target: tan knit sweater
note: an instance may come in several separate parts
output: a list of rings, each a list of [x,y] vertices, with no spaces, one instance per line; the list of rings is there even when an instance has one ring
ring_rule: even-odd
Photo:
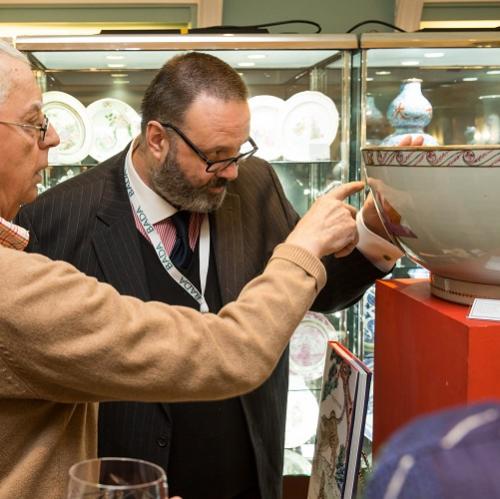
[[[282,353],[291,334],[325,283],[326,275],[321,262],[302,249],[287,244],[278,246],[263,275],[253,280],[243,289],[237,302],[229,303],[217,314],[201,314],[192,309],[151,302],[146,304],[132,297],[121,297],[112,287],[85,276],[68,264],[0,247],[0,499],[61,499],[65,497],[68,469],[74,462],[96,456],[97,400],[171,401],[210,400],[236,396],[254,389],[268,377]]]

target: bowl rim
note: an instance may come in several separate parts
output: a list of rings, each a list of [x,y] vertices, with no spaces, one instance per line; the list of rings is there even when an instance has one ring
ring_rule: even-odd
[[[450,145],[428,146],[370,146],[370,145],[361,147],[361,151],[420,151],[424,152],[429,151],[454,151],[469,150],[473,151],[480,150],[500,150],[500,144],[487,144],[483,145],[473,144],[465,144],[463,145]]]

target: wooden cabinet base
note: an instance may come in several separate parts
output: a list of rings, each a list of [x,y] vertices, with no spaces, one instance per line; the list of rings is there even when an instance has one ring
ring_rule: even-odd
[[[283,480],[283,499],[307,499],[307,493],[309,480],[309,476],[285,476]]]

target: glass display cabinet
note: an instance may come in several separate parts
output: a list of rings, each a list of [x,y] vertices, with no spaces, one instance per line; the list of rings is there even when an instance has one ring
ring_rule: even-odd
[[[279,176],[288,197],[299,213],[303,213],[316,197],[333,182],[362,178],[360,148],[368,144],[380,144],[396,130],[386,116],[390,103],[405,93],[408,80],[420,80],[417,98],[424,97],[432,108],[432,120],[421,130],[440,144],[500,144],[500,33],[365,34],[358,39],[353,35],[247,35],[243,36],[171,35],[116,35],[77,37],[23,37],[16,40],[16,47],[27,53],[34,66],[37,79],[45,94],[46,110],[63,139],[63,147],[51,154],[41,191],[89,168],[123,148],[138,130],[141,97],[154,74],[168,59],[181,52],[195,50],[214,54],[236,68],[249,87],[252,116],[251,134],[260,148],[258,154],[269,161]],[[311,314],[306,317],[291,343],[291,374],[285,474],[309,474],[313,452],[323,360],[319,344],[336,333],[342,342],[364,359],[368,365],[373,365],[375,302],[374,290],[370,288],[359,305],[346,312],[324,316]],[[392,277],[425,276],[426,272],[404,257],[392,272]],[[367,423],[367,451],[371,438],[371,419]]]
[[[213,54],[237,69],[249,88],[252,118],[251,135],[261,149],[257,154],[270,162],[280,178],[287,196],[301,215],[313,201],[331,182],[348,180],[349,175],[351,50],[358,48],[355,35],[250,35],[246,36],[164,35],[132,35],[128,36],[100,35],[84,37],[55,37],[17,38],[16,47],[27,53],[36,70],[36,76],[44,94],[45,111],[61,136],[62,144],[49,155],[49,163],[41,191],[84,171],[121,150],[139,130],[141,97],[156,71],[169,59],[179,53],[194,50]],[[285,458],[285,474],[309,474],[313,454],[326,339],[332,339],[336,333],[343,343],[349,344],[347,313],[343,312],[326,317],[316,313],[306,317],[291,343],[291,370]]]
[[[363,175],[359,168],[361,164],[360,148],[369,144],[383,144],[387,137],[395,132],[397,127],[392,113],[388,111],[392,101],[392,112],[402,103],[424,102],[422,96],[427,100],[423,112],[432,106],[432,117],[427,125],[418,130],[409,129],[405,132],[426,133],[430,139],[441,145],[464,144],[500,144],[500,33],[467,33],[458,33],[365,34],[360,37],[360,51],[353,56],[353,77],[357,83],[353,85],[352,102],[358,112],[350,129],[357,131],[351,145],[351,176]],[[361,353],[366,363],[373,366],[375,297],[373,287],[365,295],[358,308],[356,318],[358,326],[351,328],[357,332]],[[404,257],[392,272],[392,277],[426,277],[428,272]],[[371,435],[371,419],[367,423],[367,436]],[[408,92],[409,84],[418,88]]]

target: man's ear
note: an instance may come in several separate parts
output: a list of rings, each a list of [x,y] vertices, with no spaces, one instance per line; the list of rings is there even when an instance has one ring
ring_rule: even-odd
[[[162,162],[168,153],[169,149],[169,142],[167,134],[164,128],[156,121],[150,121],[147,125],[145,138],[147,147],[152,155],[160,162]]]

